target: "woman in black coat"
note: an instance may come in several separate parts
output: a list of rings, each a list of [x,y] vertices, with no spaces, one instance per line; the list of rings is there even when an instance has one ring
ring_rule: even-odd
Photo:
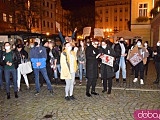
[[[115,75],[114,70],[114,68],[106,64],[102,63],[101,64],[101,77],[103,81],[103,91],[101,92],[105,93],[103,92],[107,92],[107,94],[111,94],[112,84],[112,80]],[[101,47],[99,51],[101,54],[100,58],[103,59],[104,59],[104,55],[108,55],[113,57],[117,56],[116,55],[114,51],[111,47],[110,45],[110,41],[108,40],[102,40],[101,43]],[[107,90],[107,80],[108,82],[108,93]],[[113,59],[114,61],[114,58]]]
[[[86,77],[88,80],[87,79],[86,92],[86,96],[91,97],[91,95],[92,94],[96,95],[100,95],[99,94],[95,92],[96,80],[97,82],[98,74],[98,61],[96,57],[98,54],[98,48],[97,50],[98,45],[98,41],[97,40],[93,40],[95,41],[92,41],[92,45],[91,45],[86,48],[86,53],[85,51],[86,55]],[[90,86],[92,86],[91,92],[92,93],[90,94],[89,90],[90,92]]]

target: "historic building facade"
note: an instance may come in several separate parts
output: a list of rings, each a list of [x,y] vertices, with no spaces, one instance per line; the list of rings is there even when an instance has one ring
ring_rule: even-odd
[[[130,0],[118,0],[120,1],[114,0],[96,0],[95,3],[95,15],[96,13],[95,20],[95,27],[103,29],[105,34],[105,37],[108,37],[113,34],[117,32],[125,30],[129,30],[130,16]]]

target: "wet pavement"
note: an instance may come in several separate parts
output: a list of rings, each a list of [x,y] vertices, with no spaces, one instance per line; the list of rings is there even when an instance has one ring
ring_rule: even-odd
[[[160,110],[160,84],[154,86],[153,82],[156,77],[153,61],[149,65],[149,71],[147,76],[145,76],[144,85],[140,85],[139,82],[133,83],[134,76],[130,74],[130,67],[128,64],[127,71],[127,83],[123,83],[120,79],[120,83],[116,83],[115,78],[113,81],[113,89],[111,94],[102,93],[102,83],[100,79],[97,82],[97,86],[96,91],[101,95],[95,96],[93,95],[89,98],[85,96],[85,87],[86,83],[84,80],[81,86],[79,86],[79,79],[76,80],[76,84],[74,90],[74,95],[77,100],[66,101],[64,98],[65,93],[64,92],[64,88],[65,86],[63,81],[58,85],[53,84],[54,91],[54,95],[52,96],[47,89],[45,84],[41,89],[40,94],[36,96],[34,94],[35,90],[35,86],[31,81],[30,90],[26,90],[26,86],[22,83],[22,91],[19,92],[19,97],[17,100],[14,96],[13,88],[11,88],[11,99],[7,100],[5,90],[0,90],[0,120],[134,120],[133,114],[135,110],[145,109],[150,110]]]

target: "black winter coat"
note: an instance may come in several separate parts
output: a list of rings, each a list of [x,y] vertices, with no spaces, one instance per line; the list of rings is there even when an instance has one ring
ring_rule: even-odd
[[[101,77],[102,79],[106,79],[111,78],[115,76],[114,68],[105,64],[101,63]],[[115,57],[116,56],[115,52],[111,47],[107,46],[106,49],[101,48],[99,52],[110,56]]]
[[[98,49],[96,48],[92,45],[88,46],[86,49],[86,53],[85,51],[86,55],[86,77],[89,78],[98,78],[98,59],[97,61],[96,57],[98,54]]]

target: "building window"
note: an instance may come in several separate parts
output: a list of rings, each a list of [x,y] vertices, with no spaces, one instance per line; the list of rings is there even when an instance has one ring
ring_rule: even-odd
[[[7,16],[4,12],[3,14],[3,21],[6,22],[7,22]]]
[[[100,10],[100,14],[102,14],[102,10]]]
[[[47,26],[45,25],[45,21],[43,21],[43,27]]]
[[[115,7],[114,12],[117,13],[117,8],[116,9]]]
[[[108,17],[106,17],[105,21],[108,22]]]
[[[53,28],[53,23],[51,21],[51,28]]]
[[[106,9],[106,13],[108,13],[108,9]]]
[[[43,11],[43,16],[45,16],[45,11]]]
[[[49,29],[49,22],[47,22],[47,26]]]
[[[47,2],[47,7],[49,7],[49,2]]]
[[[12,23],[13,23],[13,19],[12,15],[9,15],[9,22]]]
[[[51,19],[52,17],[52,12],[51,14]]]
[[[122,18],[120,18],[120,21],[122,21]]]
[[[51,10],[53,7],[51,3],[51,5]]]
[[[117,21],[117,17],[114,17],[114,21]]]
[[[128,8],[125,8],[125,12],[128,12]]]
[[[47,10],[47,17],[49,17],[49,12]]]
[[[147,16],[147,14],[148,4],[146,3],[141,3],[143,4],[139,4],[139,17],[142,16]]]
[[[39,19],[36,19],[36,25],[38,29],[39,27]]]
[[[43,6],[45,6],[45,1],[43,1]]]
[[[121,7],[120,10],[121,13],[123,11]]]

